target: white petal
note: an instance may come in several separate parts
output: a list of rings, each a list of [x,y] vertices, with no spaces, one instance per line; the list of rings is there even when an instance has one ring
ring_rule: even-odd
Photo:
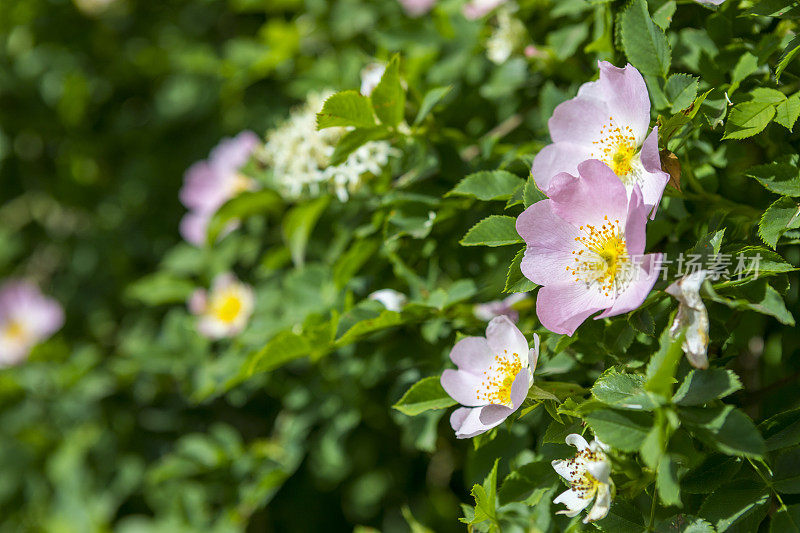
[[[577,481],[581,475],[578,473],[575,475],[571,474],[574,470],[573,466],[573,462],[569,460],[555,460],[550,463],[558,475],[570,482]]]
[[[591,492],[589,497],[585,499],[580,497],[574,490],[569,489],[552,501],[556,504],[562,503],[566,505],[567,509],[559,511],[555,514],[564,514],[569,517],[574,517],[590,504],[593,496]]]
[[[587,523],[605,518],[610,508],[611,502],[611,495],[610,486],[607,484],[601,484],[597,490],[597,496],[594,505],[583,521],[586,525]]]
[[[591,461],[586,463],[586,470],[597,480],[604,484],[608,484],[610,480],[610,473],[611,469],[610,464],[607,460],[603,460],[599,461]]]
[[[580,451],[588,448],[589,446],[588,442],[579,434],[571,434],[566,437],[565,442],[569,445],[574,446]]]
[[[528,343],[524,336],[508,317],[503,315],[492,319],[487,327],[486,334],[487,342],[493,354],[498,355],[506,353],[510,356],[514,354],[520,359],[523,366],[527,365],[528,361],[522,359],[528,352]]]

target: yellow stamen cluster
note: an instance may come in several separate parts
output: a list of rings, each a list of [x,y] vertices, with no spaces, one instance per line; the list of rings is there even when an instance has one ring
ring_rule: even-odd
[[[632,172],[632,162],[637,151],[637,144],[635,136],[629,126],[621,127],[614,124],[613,118],[609,116],[609,123],[601,127],[600,140],[592,142],[597,148],[596,152],[591,152],[590,156],[599,159],[605,163],[620,177],[624,177]]]
[[[230,323],[236,320],[240,313],[243,307],[242,301],[238,294],[232,291],[227,291],[212,299],[211,306],[211,312],[220,322]]]
[[[504,350],[504,354],[496,354],[494,362],[487,370],[483,372],[484,376],[481,386],[477,392],[478,399],[485,401],[492,404],[507,405],[511,403],[510,393],[515,378],[522,368],[522,364],[518,353],[513,353],[509,357],[508,350]]]
[[[566,266],[566,270],[573,276],[575,281],[592,281],[598,283],[601,291],[607,296],[616,293],[622,281],[620,274],[621,270],[626,266],[629,260],[625,241],[619,219],[612,222],[605,215],[605,221],[600,228],[588,224],[579,228],[586,235],[575,237],[575,241],[581,244],[585,248],[573,251],[575,264]]]
[[[2,328],[3,336],[10,339],[19,341],[26,337],[26,330],[20,322],[13,320],[11,320]]]
[[[587,448],[578,452],[575,458],[569,461],[570,487],[581,499],[587,499],[595,493],[600,482],[587,471],[586,466],[587,463],[605,460],[605,456],[599,452],[594,452]]]

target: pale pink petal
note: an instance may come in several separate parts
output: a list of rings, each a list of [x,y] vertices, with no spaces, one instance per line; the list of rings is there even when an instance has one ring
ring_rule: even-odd
[[[481,411],[487,407],[481,407],[467,408],[460,408],[453,412],[450,419],[451,425],[456,433],[456,437],[460,439],[471,438],[477,435],[485,432],[502,423],[502,419],[491,425],[483,424],[480,420]]]
[[[578,165],[579,178],[566,174],[560,174],[554,177],[547,192],[552,202],[552,210],[559,217],[576,226],[591,224],[600,227],[607,220],[624,222],[628,211],[627,193],[623,184],[613,171],[605,164],[598,160],[587,160]]]
[[[587,288],[585,284],[579,281],[548,285],[540,289],[537,298],[537,316],[544,327],[556,333],[572,335],[579,325],[591,315],[612,305],[613,297],[606,296],[598,290],[592,287]]]
[[[643,167],[646,172],[642,177],[641,186],[643,198],[646,205],[651,207],[651,218],[654,218],[664,190],[669,181],[669,174],[662,170],[658,146],[658,128],[654,127],[643,143],[640,154],[640,159]]]
[[[482,17],[500,5],[506,2],[508,0],[472,0],[463,6],[463,10],[462,10],[465,17],[471,20],[474,20]]]
[[[251,131],[246,130],[241,132],[233,138],[224,138],[211,152],[209,158],[209,164],[215,167],[218,171],[225,172],[235,172],[247,163],[252,153],[261,141],[256,134]]]
[[[192,294],[189,299],[187,303],[187,307],[191,313],[195,315],[199,315],[205,312],[207,305],[207,292],[203,289],[196,289]]]
[[[529,366],[532,372],[534,372],[537,365],[540,349],[540,339],[538,334],[534,333],[533,336],[534,346],[529,352]]]
[[[645,82],[642,76],[636,68],[629,64],[623,68],[619,68],[606,61],[599,61],[600,75],[598,86],[603,99],[608,107],[609,115],[613,117],[616,124],[623,127],[628,126],[632,129],[637,140],[637,144],[641,144],[647,133],[650,120],[650,103],[649,96]]]
[[[517,359],[521,359],[527,354],[529,349],[527,341],[524,336],[516,326],[505,316],[500,316],[491,320],[487,327],[486,334],[487,342],[492,354],[513,354]]]
[[[659,273],[658,265],[661,263],[662,254],[647,254],[649,255],[633,258],[641,263],[633,279],[623,293],[618,296],[611,307],[607,309],[594,319],[610,317],[626,313],[639,307],[645,299],[658,279]]]
[[[538,187],[543,191],[547,191],[553,177],[560,173],[565,172],[573,175],[577,175],[579,164],[590,158],[591,145],[584,145],[566,141],[548,144],[538,152],[533,163],[531,172]]]
[[[206,232],[208,224],[210,220],[210,215],[196,212],[188,212],[181,220],[179,229],[182,237],[188,242],[196,246],[204,246],[206,239]]]
[[[551,138],[554,143],[566,142],[589,147],[596,141],[601,138],[601,129],[609,123],[609,113],[604,102],[595,99],[583,98],[579,96],[558,105],[548,123]]]
[[[469,406],[480,406],[485,405],[488,403],[478,398],[478,393],[481,388],[482,381],[481,377],[471,373],[449,369],[446,369],[442,374],[440,381],[443,388],[452,399],[462,405]]]
[[[638,186],[634,186],[628,205],[628,212],[626,216],[625,231],[626,248],[629,256],[637,256],[643,254],[646,243],[646,232],[647,214],[650,208],[645,205],[642,199],[642,194]]]
[[[567,265],[574,261],[574,256],[572,252],[578,249],[577,238],[581,235],[575,227],[554,214],[552,208],[552,201],[546,200],[532,205],[519,216],[516,223],[516,229],[527,245],[526,251],[521,263],[521,271],[528,279],[540,285],[545,285],[569,280],[573,278],[566,269]]]
[[[412,17],[418,17],[428,12],[436,2],[436,0],[398,0],[408,15]]]
[[[460,370],[480,375],[490,366],[493,360],[493,355],[485,338],[481,337],[466,337],[455,344],[450,353],[450,358]]]

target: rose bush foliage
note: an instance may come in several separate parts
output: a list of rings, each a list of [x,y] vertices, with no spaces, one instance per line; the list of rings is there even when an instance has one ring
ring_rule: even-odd
[[[800,335],[796,329],[800,254],[800,163],[796,125],[800,110],[798,7],[790,0],[635,0],[399,1],[163,2],[162,12],[145,2],[19,2],[0,4],[3,70],[0,89],[0,169],[4,186],[0,216],[0,269],[10,288],[24,286],[29,297],[1,299],[0,339],[15,352],[1,355],[0,445],[2,530],[127,531],[351,530],[416,531],[800,531]],[[20,300],[47,307],[48,321],[29,320]]]

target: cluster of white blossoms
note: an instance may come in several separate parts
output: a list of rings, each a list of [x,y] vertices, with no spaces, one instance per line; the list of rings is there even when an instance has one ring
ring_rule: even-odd
[[[316,114],[322,109],[325,100],[332,92],[310,93],[305,104],[291,113],[290,117],[280,126],[268,133],[264,154],[265,162],[272,170],[275,183],[286,197],[295,199],[305,195],[316,196],[332,189],[341,201],[347,200],[350,194],[360,186],[366,176],[380,174],[396,151],[387,141],[371,141],[358,148],[342,164],[331,166],[330,159],[340,138],[346,133],[346,128],[328,128],[317,132]]]

